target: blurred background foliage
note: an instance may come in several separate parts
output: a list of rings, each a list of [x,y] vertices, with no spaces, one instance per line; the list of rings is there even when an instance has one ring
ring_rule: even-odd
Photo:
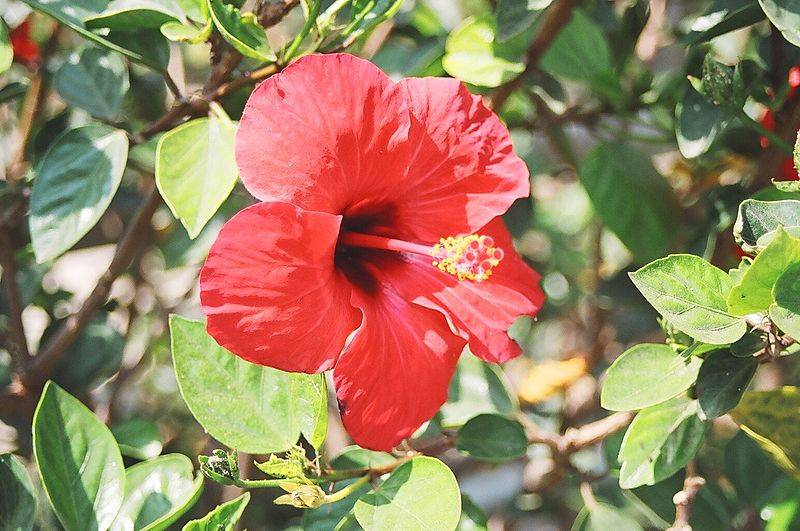
[[[330,36],[321,48],[347,50],[369,58],[392,76],[454,76],[488,99],[510,128],[516,150],[531,170],[532,194],[515,205],[506,218],[522,254],[541,274],[548,302],[536,321],[521,319],[511,331],[526,353],[497,371],[466,360],[451,387],[452,398],[436,419],[441,426],[457,425],[483,409],[513,412],[519,406],[528,419],[547,431],[560,434],[605,416],[598,399],[601,376],[610,363],[631,344],[664,339],[656,314],[629,281],[627,272],[670,252],[694,252],[723,269],[735,267],[741,254],[730,233],[739,202],[748,197],[797,198],[799,194],[774,190],[769,180],[797,178],[777,140],[792,142],[800,122],[794,92],[800,81],[800,51],[765,16],[758,2],[743,0],[589,0],[570,3],[571,19],[532,66],[530,53],[549,0],[406,0],[394,16],[352,39]],[[140,238],[131,263],[111,284],[107,299],[52,369],[52,379],[85,403],[110,426],[124,450],[126,464],[167,452],[195,457],[219,446],[202,430],[179,395],[170,355],[167,318],[170,312],[200,319],[197,271],[223,221],[254,200],[239,184],[194,240],[164,204],[159,204]],[[25,160],[38,161],[57,136],[71,127],[98,120],[137,134],[177,104],[160,73],[129,56],[110,54],[104,68],[126,78],[123,92],[90,96],[69,89],[87,72],[70,70],[76,52],[87,43],[78,32],[55,30],[53,19],[14,0],[1,0],[0,13],[11,31],[24,22],[43,56],[18,60],[0,82],[0,173],[0,207],[7,212],[29,188],[10,185],[26,117],[26,97],[41,72],[47,83],[26,146]],[[589,481],[602,505],[590,521],[578,519],[576,529],[611,529],[632,524],[665,530],[676,517],[672,496],[683,487],[682,473],[654,486],[622,491],[617,484],[619,431],[599,445],[589,445],[564,462],[544,445],[530,445],[523,456],[498,465],[467,459],[453,449],[440,456],[455,472],[462,490],[487,517],[490,529],[568,529],[587,502],[579,484]],[[120,188],[96,225],[65,254],[37,264],[25,225],[5,229],[0,245],[13,252],[28,349],[35,354],[84,303],[109,266],[118,242],[147,196],[153,170],[157,135],[132,147]],[[726,416],[714,422],[697,462],[708,483],[700,490],[692,515],[696,529],[800,529],[800,491],[798,483],[777,468]],[[21,395],[8,349],[0,348],[0,450],[30,456],[32,399]],[[209,74],[209,46],[162,41],[151,46],[170,50],[165,70],[183,95],[200,89]],[[725,64],[747,64],[742,93],[718,95],[735,109],[713,106],[694,92],[690,80],[704,78],[703,61],[708,55]],[[248,529],[326,528],[303,522],[300,509],[270,504],[279,492],[256,490],[241,524]],[[269,49],[280,50],[300,32],[305,21],[302,6],[287,2],[293,8],[268,31]],[[753,386],[757,389],[800,383],[797,361],[790,358],[762,367]],[[240,491],[210,483],[187,517],[197,518]],[[326,452],[335,456],[350,442],[338,421],[334,399]],[[219,100],[226,113],[236,121],[252,87],[242,85]],[[10,342],[10,300],[0,294],[0,339]],[[39,526],[50,530],[58,525],[40,502]],[[250,72],[264,61],[247,57],[238,71]],[[501,399],[486,401],[490,383]],[[779,135],[771,143],[764,131]]]

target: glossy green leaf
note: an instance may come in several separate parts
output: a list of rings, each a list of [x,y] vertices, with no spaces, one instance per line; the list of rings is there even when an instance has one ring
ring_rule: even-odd
[[[119,186],[126,163],[128,150],[128,139],[124,132],[105,125],[93,124],[69,130],[55,141],[35,169],[35,178],[31,195],[29,224],[33,248],[38,264],[57,257],[77,243],[97,222],[108,207]]]
[[[0,531],[29,531],[33,528],[36,505],[36,494],[25,466],[19,458],[11,454],[0,454],[0,486],[2,486],[2,496],[0,496]]]
[[[399,467],[381,484],[359,498],[353,510],[358,523],[367,531],[374,531],[392,529],[401,529],[405,531],[454,529],[458,524],[461,513],[461,501],[459,487],[451,470],[444,464],[435,458],[422,456],[413,458]]]
[[[316,509],[303,511],[303,531],[328,531],[332,529],[343,530],[355,520],[352,510],[359,496],[369,491],[370,487],[367,484],[342,500],[330,504],[326,504]],[[330,466],[335,470],[341,470],[368,467],[372,468],[388,465],[396,460],[388,453],[372,451],[355,446],[346,447],[335,459],[330,462]],[[335,483],[334,493],[353,483],[356,479],[346,479]]]
[[[192,507],[202,492],[203,480],[199,473],[194,477],[194,466],[189,458],[181,454],[167,454],[151,460],[138,463],[126,469],[126,485],[123,503],[111,527],[111,531],[148,530],[164,530],[185,512]]]
[[[555,76],[573,80],[592,83],[611,71],[613,66],[611,53],[607,40],[600,27],[585,13],[579,9],[575,9],[569,22],[559,33],[540,61],[540,67],[545,71]]]
[[[111,34],[106,35],[94,32],[84,25],[84,20],[100,15],[108,5],[108,0],[21,0],[34,9],[50,16],[77,32],[83,37],[112,50],[122,53],[134,61],[141,63],[162,71],[166,69],[166,63],[163,58],[152,54],[154,44],[152,40],[144,38],[144,32],[122,32],[125,38],[118,38]]]
[[[773,287],[780,276],[790,267],[800,263],[800,239],[791,236],[780,227],[774,239],[758,254],[750,267],[746,270],[739,283],[732,288],[728,297],[728,306],[731,313],[742,315],[758,312],[767,311],[773,302]]]
[[[731,290],[733,283],[729,275],[699,257],[692,255],[672,255],[653,262],[630,274],[633,283],[656,310],[678,329],[699,341],[714,344],[726,344],[736,341],[745,334],[747,327],[744,319],[728,313],[726,298]]]
[[[571,530],[574,531],[642,531],[643,529],[639,523],[617,507],[604,503],[598,503],[591,507],[584,507],[576,518]]]
[[[772,458],[778,465],[796,477],[800,479],[800,388],[787,386],[777,389],[762,391],[753,391],[745,393],[740,403],[730,414],[733,418],[747,434],[755,440]]]
[[[459,427],[475,416],[484,413],[496,413],[501,415],[510,416],[514,415],[518,409],[518,403],[510,392],[502,372],[496,365],[486,363],[466,351],[460,359],[455,373],[450,383],[448,400],[440,410],[441,418],[440,422],[443,427]]]
[[[714,38],[751,25],[764,20],[765,16],[761,7],[755,4],[744,3],[744,5],[739,6],[735,3],[725,2],[718,2],[714,5],[720,5],[725,7],[716,12],[705,14],[704,19],[711,20],[715,22],[709,27],[705,27],[700,31],[694,31],[689,34],[688,44],[695,44],[706,42]],[[734,6],[729,9],[726,8],[732,4]]]
[[[111,0],[101,14],[89,17],[84,20],[85,26],[90,29],[107,28],[118,30],[132,30],[150,28],[158,28],[165,23],[173,21],[182,22],[186,20],[183,12],[176,0]]]
[[[238,522],[250,500],[250,493],[246,492],[236,498],[218,506],[201,519],[193,520],[189,521],[182,529],[182,531],[234,531]]]
[[[587,155],[579,170],[580,179],[588,194],[597,213],[606,225],[634,255],[638,261],[645,262],[663,256],[669,250],[676,223],[673,192],[664,177],[659,174],[645,155],[628,145],[616,143],[600,145]]]
[[[622,465],[620,471],[620,487],[627,489],[656,483],[673,475],[695,456],[702,442],[707,426],[698,416],[698,402],[685,396],[679,396],[664,403],[641,410],[636,416],[626,432],[620,450],[618,458]]]
[[[694,158],[708,151],[723,126],[724,112],[710,102],[690,86],[676,107],[676,135],[679,149],[685,158]]]
[[[487,517],[481,509],[467,496],[462,494],[461,498],[462,512],[456,531],[488,531],[488,526]]]
[[[800,201],[794,200],[772,201],[762,201],[751,199],[747,199],[740,204],[737,219],[734,225],[733,233],[737,243],[748,253],[754,253],[761,250],[757,244],[760,238],[775,231],[779,226],[788,227],[800,226]]]
[[[758,361],[752,357],[747,358],[734,356],[727,350],[718,350],[707,355],[698,374],[696,390],[700,407],[700,417],[706,419],[712,419],[723,415],[735,407],[739,402],[758,366]]]
[[[606,409],[618,411],[638,410],[661,403],[685,391],[694,383],[703,362],[701,358],[676,352],[671,346],[662,344],[640,344],[631,348],[618,357],[608,369],[601,393],[601,405]]]
[[[794,338],[800,337],[800,263],[788,268],[777,280],[773,289],[773,298],[775,302],[770,306],[769,314],[775,324],[785,333]]]
[[[235,126],[227,117],[221,118],[214,114],[208,118],[201,118],[185,123],[162,136],[157,149],[155,175],[157,186],[167,205],[184,226],[192,239],[198,236],[206,224],[214,215],[233,189],[239,176],[234,155]]]
[[[210,13],[216,27],[223,36],[234,48],[245,56],[265,62],[275,61],[276,57],[270,46],[265,30],[260,26],[252,13],[242,13],[235,7],[220,0],[208,0]]]
[[[47,382],[34,416],[33,425],[33,444],[35,457],[45,490],[57,517],[67,531],[84,531],[88,529],[107,530],[121,506],[125,484],[125,474],[121,455],[111,432],[82,403],[52,382]]]
[[[0,75],[6,71],[11,67],[13,60],[13,49],[10,42],[8,27],[6,25],[4,21],[0,20]]]
[[[129,89],[128,71],[124,60],[119,54],[94,47],[87,47],[72,54],[54,75],[54,85],[60,96],[69,104],[85,110],[96,117],[112,120],[117,116],[124,96]]]
[[[318,449],[325,438],[327,427],[327,398],[324,376],[284,372],[246,362],[219,346],[206,332],[204,323],[185,319],[176,315],[170,315],[172,353],[176,374],[181,393],[191,412],[209,434],[225,445],[244,452],[260,454],[283,451],[295,444],[301,434]]]
[[[457,449],[464,454],[476,459],[493,462],[501,462],[523,456],[527,450],[528,443],[524,428],[519,422],[499,415],[489,414],[481,414],[469,420],[458,432]]]
[[[497,87],[514,78],[524,71],[525,66],[520,60],[520,54],[510,46],[504,46],[495,42],[497,27],[494,18],[489,15],[476,19],[468,19],[448,36],[445,47],[446,52],[442,64],[447,73],[467,83],[487,87]]]
[[[111,430],[119,446],[121,453],[126,456],[141,460],[151,459],[158,456],[161,452],[163,447],[162,439],[158,427],[152,422],[142,418],[132,418],[114,425]]]
[[[501,42],[507,41],[523,32],[532,26],[544,9],[548,7],[552,2],[552,0],[499,0],[496,10],[497,24],[498,29],[497,34],[497,39]]]
[[[796,46],[800,46],[800,4],[795,0],[758,0],[764,12],[775,27],[778,28],[786,39],[788,41]]]

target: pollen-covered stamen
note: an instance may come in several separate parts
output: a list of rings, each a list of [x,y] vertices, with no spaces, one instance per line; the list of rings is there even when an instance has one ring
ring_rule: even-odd
[[[478,282],[484,281],[491,276],[493,268],[497,266],[504,256],[503,250],[494,246],[494,241],[490,236],[474,235],[451,237],[443,238],[431,249],[430,253],[433,258],[433,265],[442,271],[455,276],[460,280],[470,280]]]

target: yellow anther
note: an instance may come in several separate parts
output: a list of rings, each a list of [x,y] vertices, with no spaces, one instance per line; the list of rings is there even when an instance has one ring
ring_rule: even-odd
[[[442,271],[455,276],[460,280],[470,280],[478,282],[484,281],[491,276],[493,268],[497,266],[502,259],[504,254],[502,249],[494,246],[494,241],[490,236],[476,235],[454,237],[452,236],[440,239],[438,243],[432,247],[430,254],[433,258],[433,265]]]

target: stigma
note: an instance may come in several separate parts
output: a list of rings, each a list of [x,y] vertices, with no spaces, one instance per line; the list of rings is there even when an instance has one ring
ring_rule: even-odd
[[[494,246],[494,240],[488,236],[474,234],[474,235],[454,237],[452,236],[440,239],[438,243],[431,248],[430,254],[433,258],[433,265],[440,270],[456,277],[460,280],[469,280],[479,282],[487,280],[492,274],[493,269],[499,264],[505,254],[502,249]]]

